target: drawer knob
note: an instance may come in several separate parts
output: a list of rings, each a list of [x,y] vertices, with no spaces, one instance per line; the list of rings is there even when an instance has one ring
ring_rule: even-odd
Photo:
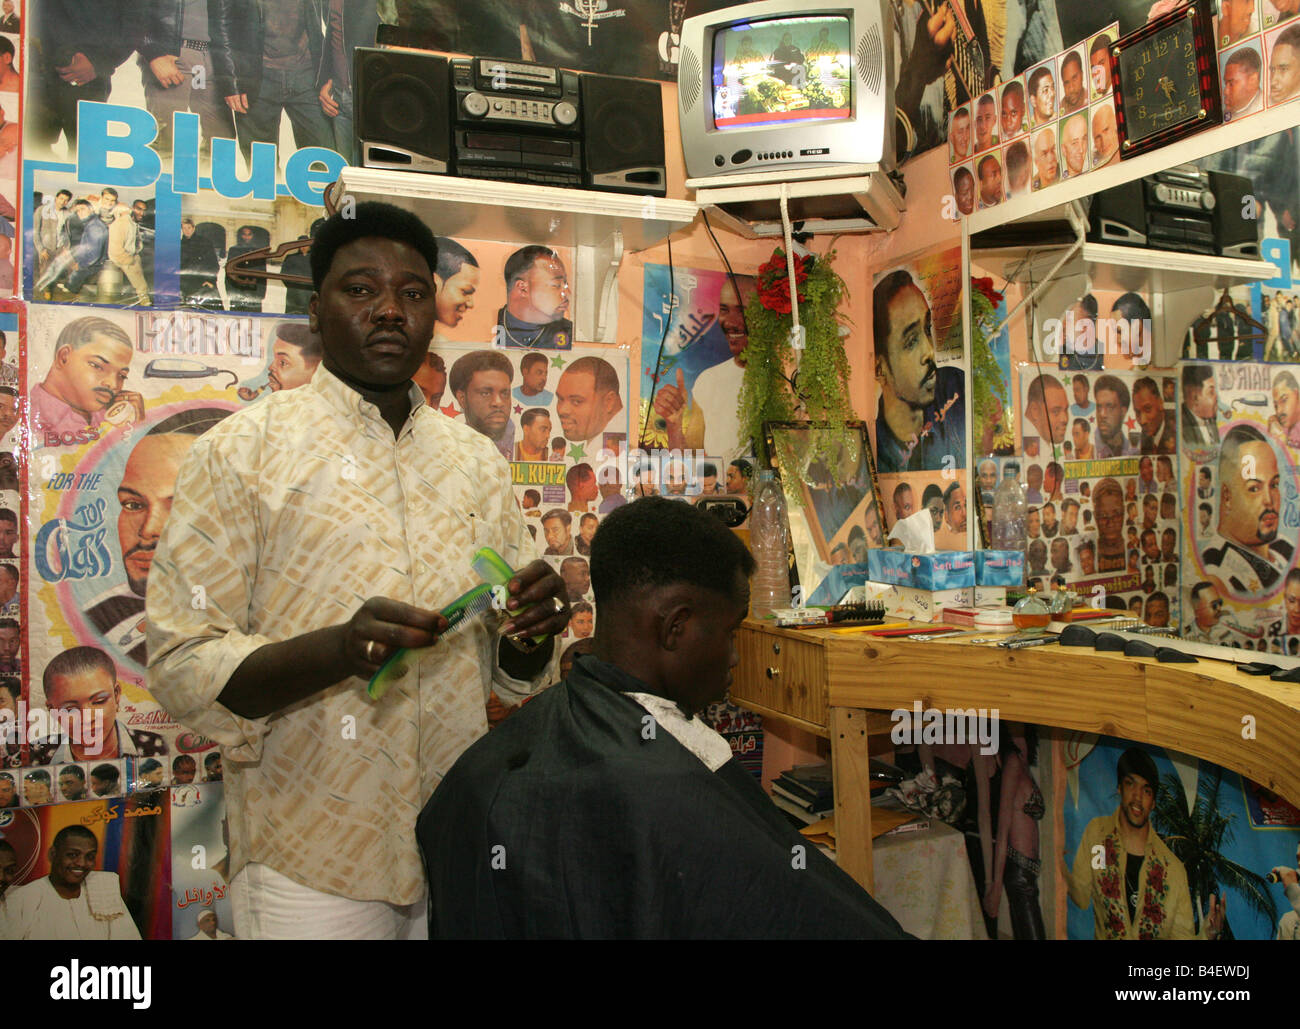
[[[773,653],[777,655],[781,654],[781,646],[779,641],[773,641]]]
[[[780,670],[775,667],[768,667],[766,671],[768,679],[772,679],[776,677],[780,674]]]

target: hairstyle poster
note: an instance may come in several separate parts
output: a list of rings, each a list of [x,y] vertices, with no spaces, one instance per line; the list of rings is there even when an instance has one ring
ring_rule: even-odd
[[[575,642],[589,640],[594,627],[589,558],[591,541],[602,518],[628,501],[624,490],[628,479],[628,361],[622,352],[614,349],[531,350],[516,348],[475,348],[435,342],[426,367],[416,379],[430,404],[490,438],[510,464],[516,494],[539,552],[564,578],[573,609],[562,658]]]
[[[173,781],[173,763],[212,744],[183,730],[153,701],[145,686],[144,600],[153,555],[167,518],[176,476],[189,449],[201,433],[266,392],[303,385],[320,361],[317,345],[301,322],[190,312],[127,311],[37,306],[28,327],[32,456],[28,508],[32,535],[26,553],[28,648],[17,660],[30,711],[91,710],[87,697],[102,720],[103,746],[81,754],[76,743],[59,742],[63,727],[26,732],[32,764],[66,760],[136,758],[161,762],[163,781]]]
[[[1300,497],[1297,493],[1297,458],[1300,454],[1300,386],[1294,366],[1206,362],[1183,365],[1180,384],[1181,478],[1185,517],[1183,636],[1188,638],[1269,652],[1300,653],[1300,568],[1296,567],[1296,543],[1300,522]]]
[[[1126,611],[1154,626],[1176,626],[1179,591],[1179,500],[1175,476],[1174,381],[1172,375],[1131,371],[1065,373],[1022,364],[1020,371],[1023,449],[1021,480],[1027,503],[1026,584],[1044,588],[1061,575],[1085,603]]]

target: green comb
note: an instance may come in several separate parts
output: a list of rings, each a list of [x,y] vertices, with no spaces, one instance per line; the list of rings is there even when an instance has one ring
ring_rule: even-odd
[[[449,622],[449,627],[442,637],[454,635],[468,627],[478,617],[492,608],[495,590],[505,587],[515,573],[509,566],[492,548],[484,547],[475,552],[470,568],[484,581],[466,592],[441,609],[439,613]],[[395,682],[404,677],[412,665],[427,648],[401,648],[394,653],[376,672],[369,682],[367,692],[372,699],[379,700]],[[545,641],[546,635],[532,637],[534,646]],[[513,613],[517,615],[528,608],[522,608]]]

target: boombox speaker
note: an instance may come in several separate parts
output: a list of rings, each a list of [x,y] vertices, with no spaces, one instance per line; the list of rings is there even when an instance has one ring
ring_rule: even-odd
[[[1218,253],[1222,256],[1247,259],[1259,259],[1262,216],[1262,202],[1254,196],[1253,180],[1246,177],[1212,170],[1209,175],[1211,189],[1216,201],[1213,211],[1215,237]]]
[[[439,174],[449,173],[452,134],[449,125],[450,76],[447,58],[422,53],[357,47],[354,58],[355,129],[360,166]]]
[[[1087,239],[1092,242],[1141,246],[1147,246],[1147,218],[1143,182],[1137,179],[1092,195]]]
[[[581,79],[581,102],[586,159],[585,184],[589,189],[666,197],[666,172],[661,88],[658,83],[584,73]]]

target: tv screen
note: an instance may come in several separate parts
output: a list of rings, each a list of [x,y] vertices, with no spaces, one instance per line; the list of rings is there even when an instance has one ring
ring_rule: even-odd
[[[715,127],[721,130],[762,125],[776,125],[818,120],[842,120],[852,118],[853,104],[852,87],[851,22],[846,16],[821,15],[817,16],[776,18],[737,23],[716,32],[713,41],[713,111]]]

